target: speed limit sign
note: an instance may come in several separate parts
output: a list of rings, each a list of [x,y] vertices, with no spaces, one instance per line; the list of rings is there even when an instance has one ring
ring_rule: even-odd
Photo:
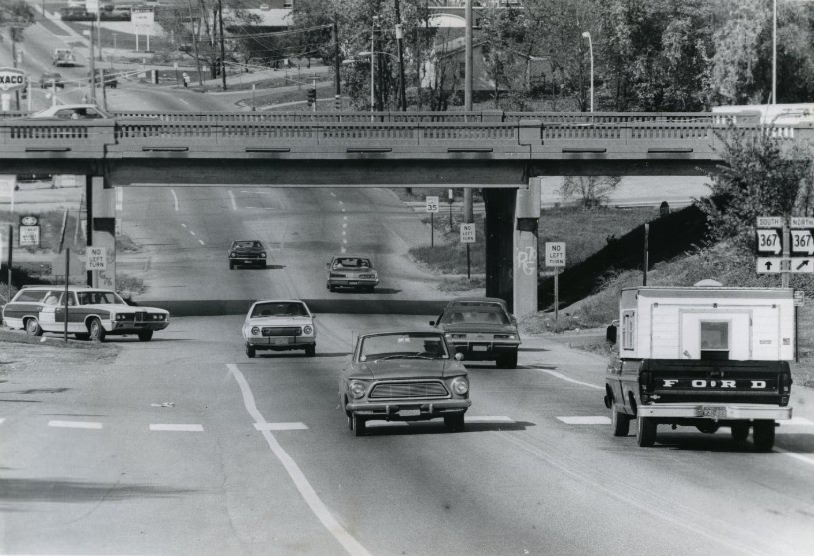
[[[435,213],[439,212],[439,196],[426,196],[426,213]]]

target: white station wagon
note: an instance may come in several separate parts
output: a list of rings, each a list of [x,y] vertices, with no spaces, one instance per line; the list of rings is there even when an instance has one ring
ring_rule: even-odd
[[[306,356],[315,356],[317,330],[314,321],[315,317],[305,303],[300,300],[262,300],[252,304],[243,323],[242,332],[245,341],[246,353],[249,358],[255,358],[257,350],[268,350],[279,351],[304,349]]]

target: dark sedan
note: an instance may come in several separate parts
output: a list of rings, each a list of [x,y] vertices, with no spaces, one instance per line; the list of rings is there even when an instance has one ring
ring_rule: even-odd
[[[449,302],[438,319],[429,323],[444,333],[447,341],[457,353],[462,353],[467,361],[495,361],[499,368],[517,368],[518,349],[521,342],[515,317],[508,312],[506,304],[502,299],[486,297],[456,298]]]
[[[450,430],[459,431],[464,429],[464,414],[470,406],[468,372],[460,361],[461,355],[454,356],[442,333],[432,330],[427,331],[399,330],[359,335],[356,341],[350,362],[341,372],[339,389],[340,403],[346,414],[349,427],[358,436],[364,434],[368,420],[412,421],[442,418]]]
[[[44,89],[49,87],[64,88],[65,84],[63,77],[60,73],[56,72],[49,72],[41,75],[39,82],[40,87]]]
[[[232,242],[228,252],[229,268],[233,269],[237,266],[249,265],[254,266],[266,267],[267,255],[266,250],[261,241],[255,240],[238,240]]]

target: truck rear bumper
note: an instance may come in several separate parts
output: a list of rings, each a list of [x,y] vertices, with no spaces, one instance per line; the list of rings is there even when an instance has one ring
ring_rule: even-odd
[[[757,404],[722,404],[707,403],[703,404],[665,404],[638,406],[636,415],[660,419],[665,418],[707,418],[717,420],[787,420],[792,418],[792,408]]]

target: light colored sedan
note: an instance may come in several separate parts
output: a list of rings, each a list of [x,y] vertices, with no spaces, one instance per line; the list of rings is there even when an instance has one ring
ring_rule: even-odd
[[[305,351],[305,355],[310,357],[315,356],[317,332],[315,322],[316,316],[312,314],[307,305],[301,300],[262,300],[252,304],[243,323],[242,332],[245,341],[246,353],[249,358],[254,358],[257,351],[264,350],[281,351],[301,349]]]

